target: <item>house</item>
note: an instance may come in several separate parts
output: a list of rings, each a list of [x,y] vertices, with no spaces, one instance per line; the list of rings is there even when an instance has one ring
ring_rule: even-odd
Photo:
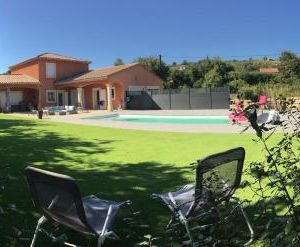
[[[259,72],[264,73],[272,73],[270,74],[275,73],[279,73],[279,69],[276,67],[264,67],[266,68],[261,68],[260,67]]]
[[[159,92],[163,86],[163,81],[153,73],[149,71],[141,64],[137,63],[127,64],[93,70],[89,70],[90,61],[52,53],[44,53],[16,64],[9,67],[11,75],[0,75],[0,107],[5,110],[10,110],[14,111],[20,110],[20,106],[33,106],[41,108],[52,106],[75,105],[84,107],[88,109],[104,109],[111,110],[119,108],[125,109],[126,105],[125,99],[126,91],[139,91],[143,90]]]

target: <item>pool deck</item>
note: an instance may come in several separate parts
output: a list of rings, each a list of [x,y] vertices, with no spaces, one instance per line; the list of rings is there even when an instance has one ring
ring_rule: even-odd
[[[101,110],[97,111],[91,111],[88,113],[83,113],[70,115],[60,116],[45,116],[44,120],[51,121],[78,124],[96,126],[101,126],[106,127],[126,129],[149,130],[156,131],[179,132],[204,133],[240,133],[248,124],[246,123],[242,126],[238,125],[234,125],[228,124],[229,125],[219,124],[188,124],[166,123],[157,123],[117,121],[113,121],[105,119],[88,119],[89,117],[102,116],[104,117],[115,114],[142,115],[161,115],[165,116],[178,115],[183,116],[190,115],[188,116],[205,115],[222,115],[227,116],[230,112],[227,110],[219,109],[214,110],[156,110],[140,111],[126,110],[110,112],[105,111]],[[248,133],[254,131],[250,130],[247,130]],[[27,116],[32,118],[37,116]],[[26,113],[21,115],[26,116]]]

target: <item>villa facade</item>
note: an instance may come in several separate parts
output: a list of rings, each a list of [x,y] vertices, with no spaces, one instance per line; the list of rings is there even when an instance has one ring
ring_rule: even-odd
[[[7,75],[0,75],[0,107],[5,110],[9,111],[23,107],[33,106],[37,108],[42,108],[52,106],[59,106],[70,105],[81,106],[87,109],[104,109],[111,110],[119,108],[126,109],[126,91],[139,91],[143,90],[160,92],[163,86],[163,81],[157,76],[148,70],[141,64],[137,63],[127,64],[93,70],[89,70],[90,61],[77,59],[71,57],[50,53],[44,53],[35,57],[16,64],[9,67],[11,74]]]

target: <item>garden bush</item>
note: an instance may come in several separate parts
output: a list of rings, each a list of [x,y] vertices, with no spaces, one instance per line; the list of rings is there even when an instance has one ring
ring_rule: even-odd
[[[287,101],[283,97],[281,104],[287,106],[283,109],[282,116],[282,120],[279,125],[270,127],[265,124],[259,125],[256,122],[256,110],[254,105],[248,107],[245,111],[257,135],[257,139],[253,139],[254,143],[262,143],[265,160],[261,160],[251,161],[248,173],[251,177],[248,186],[259,199],[257,204],[258,208],[254,219],[256,222],[256,228],[260,229],[261,233],[260,239],[268,242],[270,246],[300,246],[300,213],[299,215],[300,196],[300,113],[291,106],[293,102]],[[270,146],[268,142],[277,128],[283,132],[282,138],[278,141],[276,145]]]

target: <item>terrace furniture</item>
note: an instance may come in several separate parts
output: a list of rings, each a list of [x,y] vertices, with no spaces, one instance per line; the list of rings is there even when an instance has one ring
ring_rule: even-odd
[[[55,106],[53,107],[49,107],[48,110],[48,114],[51,115],[57,115],[55,114],[62,115],[66,115],[67,111],[64,106]]]
[[[37,115],[38,112],[36,108],[35,108],[31,105],[29,106],[28,107],[29,110],[28,115]]]
[[[21,108],[20,104],[15,104],[10,106],[10,111],[13,112],[21,112]]]
[[[81,103],[77,103],[77,108],[78,112],[84,113],[83,112],[89,113],[87,112],[89,112],[88,109],[84,108]]]
[[[259,106],[260,107],[263,109],[265,109],[267,106],[267,96],[265,95],[260,95],[257,103]]]
[[[29,115],[37,115],[38,111],[34,109],[33,109],[29,111],[28,114]]]
[[[67,113],[67,111],[66,110],[62,108],[63,109],[58,110],[58,114],[61,115],[66,115]]]
[[[65,106],[65,109],[68,114],[77,114],[78,113],[76,107],[73,105],[68,105],[70,106]]]
[[[270,110],[270,111],[263,113],[257,116],[257,121],[256,119],[257,124],[271,124],[275,125],[279,123],[280,123],[280,116],[278,112],[274,110]]]
[[[53,106],[54,107],[49,107],[48,110],[48,114],[51,115],[55,115],[56,113],[57,111],[58,113],[58,108]]]
[[[232,203],[235,205],[234,209],[239,209],[242,214],[250,232],[251,238],[245,245],[249,245],[253,241],[254,233],[252,226],[242,208],[239,200],[234,195],[235,190],[239,187],[241,179],[242,172],[245,154],[245,151],[241,146],[227,151],[211,155],[201,160],[197,160],[196,175],[196,180],[195,184],[189,184],[174,192],[169,192],[161,194],[153,194],[152,197],[160,199],[171,211],[173,215],[166,229],[173,229],[179,226],[183,227],[189,238],[189,242],[193,246],[195,242],[192,235],[191,229],[192,223],[198,223],[201,227],[205,227],[211,225],[220,224],[224,218],[220,212],[220,208],[227,207]],[[209,225],[206,221],[207,217],[212,217]]]
[[[27,167],[25,170],[26,177],[34,206],[38,209],[43,216],[38,221],[30,247],[34,247],[37,241],[37,237],[40,232],[44,233],[52,239],[52,241],[61,243],[70,246],[77,246],[66,242],[67,240],[61,237],[56,237],[41,227],[47,220],[51,221],[72,229],[81,233],[96,236],[98,239],[97,246],[100,247],[104,242],[106,238],[120,239],[112,229],[119,211],[124,206],[130,206],[131,202],[127,201],[118,202],[100,199],[93,195],[82,197],[75,181],[72,177],[32,167]]]
[[[48,113],[48,108],[44,108],[43,110],[43,114],[46,115],[48,115],[49,111]]]
[[[228,116],[230,121],[233,123],[237,123],[240,124],[242,122],[247,121],[247,119],[244,113],[244,104],[242,100],[240,100],[235,104],[235,108],[233,110],[234,112],[229,114]]]

